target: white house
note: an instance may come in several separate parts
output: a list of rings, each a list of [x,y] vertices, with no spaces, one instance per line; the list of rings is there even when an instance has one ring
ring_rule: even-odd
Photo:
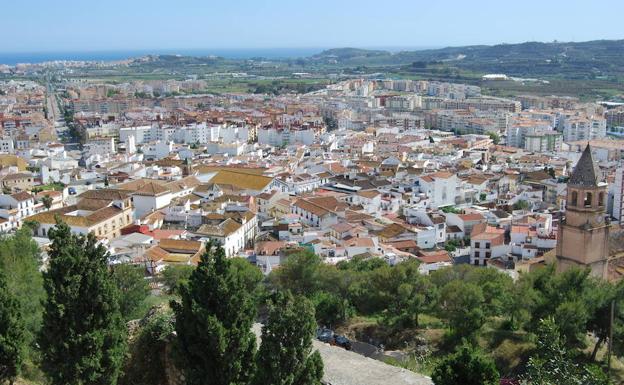
[[[420,176],[417,180],[420,192],[425,193],[430,199],[429,204],[429,208],[437,208],[441,206],[455,205],[456,203],[458,184],[458,179],[455,174],[445,171],[441,171],[434,173]]]

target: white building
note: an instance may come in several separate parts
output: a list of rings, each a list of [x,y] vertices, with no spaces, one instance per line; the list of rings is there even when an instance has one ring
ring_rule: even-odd
[[[112,138],[106,138],[89,140],[84,146],[87,156],[100,155],[109,155],[117,153],[115,139],[111,137]]]
[[[609,187],[611,193],[613,197],[613,205],[611,213],[612,217],[615,218],[621,225],[624,221],[624,167],[617,167],[615,174],[615,180],[613,184]]]
[[[35,210],[34,197],[26,192],[20,192],[11,195],[5,194],[0,194],[0,216],[3,220],[0,223],[0,230],[4,231],[18,228],[22,225],[24,218],[35,214]]]
[[[454,205],[456,203],[458,184],[458,179],[456,175],[445,171],[441,171],[434,173],[418,177],[418,181],[420,192],[425,193],[430,198],[429,207],[435,209],[441,206]]]
[[[601,117],[568,116],[570,117],[563,117],[560,122],[563,134],[563,140],[566,142],[600,139],[606,137],[606,118]]]
[[[315,139],[315,131],[311,128],[294,129],[269,127],[267,128],[262,128],[258,130],[258,143],[263,145],[280,146],[291,144],[297,144],[310,145],[314,143]]]

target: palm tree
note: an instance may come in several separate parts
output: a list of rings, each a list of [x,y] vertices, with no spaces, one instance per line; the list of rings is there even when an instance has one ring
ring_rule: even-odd
[[[41,199],[41,201],[45,208],[48,210],[51,208],[53,201],[53,199],[48,195],[44,195]]]

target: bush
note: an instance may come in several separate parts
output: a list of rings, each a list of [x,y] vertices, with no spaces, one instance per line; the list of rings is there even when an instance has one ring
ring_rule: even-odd
[[[493,361],[476,348],[468,344],[464,343],[452,354],[446,357],[436,366],[432,375],[433,382],[437,385],[455,385],[459,384],[466,385],[499,385],[500,377]]]

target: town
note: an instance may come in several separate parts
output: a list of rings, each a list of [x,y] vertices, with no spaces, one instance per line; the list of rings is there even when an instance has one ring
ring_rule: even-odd
[[[9,233],[32,221],[37,241],[45,250],[47,233],[59,217],[77,234],[93,233],[110,253],[110,263],[142,264],[154,276],[171,264],[194,264],[206,240],[219,241],[228,256],[246,257],[268,275],[294,249],[309,249],[332,265],[356,257],[381,257],[391,265],[410,258],[419,259],[422,274],[455,264],[466,263],[497,268],[514,277],[556,258],[591,268],[596,275],[616,281],[622,272],[617,250],[608,249],[607,240],[618,235],[623,212],[624,168],[621,164],[624,142],[612,137],[624,128],[624,109],[582,102],[575,98],[524,96],[512,100],[482,96],[479,86],[438,82],[382,79],[358,79],[339,82],[308,94],[276,96],[245,94],[154,97],[160,93],[201,90],[203,81],[134,82],[118,85],[67,82],[52,92],[32,81],[9,81],[1,84],[2,161],[0,206],[1,230]],[[568,209],[595,205],[588,223],[607,230],[589,245],[584,233],[595,234],[595,228],[569,227],[563,219]],[[591,173],[592,191],[586,195],[587,185],[573,192],[574,169]],[[599,253],[591,260],[578,246]]]
[[[172,2],[153,0],[91,2],[39,1],[3,3],[0,51],[0,385],[624,385],[624,41],[619,30],[624,3],[607,0],[591,2],[492,4],[483,0],[439,2],[300,1]]]

